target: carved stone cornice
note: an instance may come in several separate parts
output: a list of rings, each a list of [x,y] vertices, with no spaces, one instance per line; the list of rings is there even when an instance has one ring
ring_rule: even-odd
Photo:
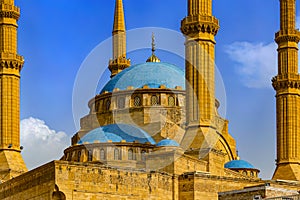
[[[278,42],[278,44],[282,42],[292,42],[299,43],[300,39],[300,32],[297,30],[295,30],[283,31],[282,30],[280,31],[275,34],[275,40],[277,44]]]
[[[13,5],[5,4],[0,4],[0,18],[12,18],[18,20],[20,16],[20,9],[17,7]]]
[[[189,16],[182,20],[181,25],[181,30],[183,34],[188,36],[202,32],[203,33],[207,33],[211,34],[215,36],[220,28],[218,19],[212,16],[202,16],[198,15],[200,16]]]
[[[273,88],[277,91],[283,89],[287,89],[291,88],[296,89],[300,89],[300,76],[298,75],[293,75],[293,77],[289,76],[285,76],[279,75],[272,79],[272,84]]]
[[[6,53],[0,53],[0,67],[3,68],[17,69],[17,70],[21,71],[22,68],[24,63],[24,58],[22,56],[14,54]]]

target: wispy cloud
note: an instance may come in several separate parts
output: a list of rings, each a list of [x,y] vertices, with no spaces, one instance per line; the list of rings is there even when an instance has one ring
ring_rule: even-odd
[[[257,44],[246,42],[236,42],[232,44],[225,47],[225,51],[229,56],[231,60],[235,62],[235,66],[236,70],[240,77],[244,85],[251,88],[266,88],[271,87],[271,78],[276,75],[277,69],[277,58],[276,49],[277,47],[275,43],[266,44],[260,43],[255,43]]]
[[[63,151],[69,144],[69,137],[63,132],[56,132],[55,130],[51,130],[45,123],[44,121],[32,117],[30,118],[21,120],[21,143],[24,147],[23,152],[22,150],[22,155],[27,166],[29,170],[30,169],[37,167],[52,160],[59,159],[63,155]]]

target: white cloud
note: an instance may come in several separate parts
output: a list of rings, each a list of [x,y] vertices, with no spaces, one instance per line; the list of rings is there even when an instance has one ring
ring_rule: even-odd
[[[23,157],[28,169],[32,169],[53,160],[56,160],[61,158],[63,154],[63,150],[69,145],[70,138],[63,132],[56,132],[55,130],[51,130],[45,123],[44,121],[35,118],[29,117],[31,118],[21,120],[20,134],[21,136],[21,144],[24,148],[22,152]]]
[[[271,79],[276,75],[277,71],[277,54],[276,50],[277,46],[275,43],[266,44],[260,43],[255,44],[247,42],[236,42],[228,46],[226,46],[225,51],[233,61],[237,63],[235,67],[236,67],[237,73],[240,75],[241,79],[245,86],[252,88],[264,88],[271,87]]]

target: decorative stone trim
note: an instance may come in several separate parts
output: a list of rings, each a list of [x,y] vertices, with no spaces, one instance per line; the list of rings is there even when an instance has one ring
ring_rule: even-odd
[[[291,88],[300,89],[300,79],[296,80],[287,79],[285,80],[281,80],[277,77],[274,77],[272,80],[272,85],[273,87],[276,91],[282,89],[286,89]]]
[[[214,35],[216,35],[220,27],[219,28],[219,23],[217,19],[215,17],[211,16],[187,16],[181,23],[181,30],[183,34],[188,35],[202,32],[203,33],[208,33]]]
[[[0,18],[12,18],[16,20],[18,20],[20,16],[20,9],[17,7],[13,5],[5,4],[0,4]]]

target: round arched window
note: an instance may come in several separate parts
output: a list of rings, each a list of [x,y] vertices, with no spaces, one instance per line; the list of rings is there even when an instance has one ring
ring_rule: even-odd
[[[118,108],[121,109],[125,108],[125,98],[124,97],[120,97],[119,99],[118,97]]]
[[[134,99],[134,106],[136,107],[141,106],[141,98],[139,96],[135,96]]]
[[[77,155],[77,161],[80,162],[81,160],[81,151],[79,151]]]
[[[114,160],[121,160],[121,157],[119,149],[116,148],[114,151]]]
[[[106,110],[109,111],[110,110],[110,106],[111,104],[110,100],[107,100],[106,103]]]
[[[175,98],[173,96],[169,96],[168,99],[168,105],[171,106],[175,106]]]
[[[130,149],[128,151],[128,160],[134,160],[133,157],[133,151],[134,150]]]
[[[93,161],[93,154],[92,150],[88,150],[88,161]]]
[[[106,150],[102,149],[100,151],[100,160],[106,160],[105,151]]]
[[[158,105],[159,104],[158,99],[159,98],[155,95],[154,94],[151,98],[151,105],[154,106]]]
[[[141,159],[142,161],[146,161],[146,152],[147,151],[143,150],[141,152]]]

